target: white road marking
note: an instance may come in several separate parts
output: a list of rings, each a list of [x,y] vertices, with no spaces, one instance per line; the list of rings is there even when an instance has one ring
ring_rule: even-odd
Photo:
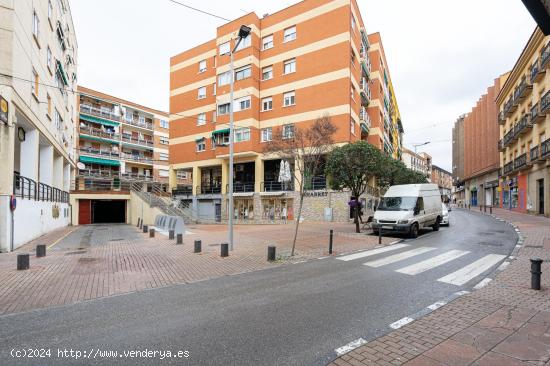
[[[427,308],[433,311],[441,307],[442,306],[446,305],[447,302],[443,301],[439,301],[433,304],[428,306]]]
[[[498,270],[502,271],[503,270],[511,263],[506,261],[502,263],[498,268]]]
[[[454,295],[458,296],[462,296],[470,293],[470,291],[463,290],[463,291],[456,292]]]
[[[409,246],[409,244],[398,244],[394,245],[371,250],[352,254],[336,258],[336,259],[344,261],[349,261],[374,255],[403,248]]]
[[[476,285],[475,284],[474,289],[479,289],[484,287],[488,285],[492,280],[491,278],[485,278]]]
[[[362,265],[364,265],[375,268],[394,263],[415,256],[435,250],[437,249],[433,247],[420,247],[400,253],[383,258],[376,260],[367,262]]]
[[[341,347],[335,349],[337,356],[341,356],[367,343],[367,341],[362,338],[353,341]]]
[[[389,327],[393,329],[398,329],[409,323],[410,323],[414,321],[414,319],[409,317],[405,317],[395,322],[390,324]]]
[[[492,267],[502,260],[507,256],[504,255],[490,254],[462,268],[461,269],[441,278],[437,281],[455,285],[459,286],[463,285],[484,272]]]
[[[411,265],[397,270],[396,272],[411,275],[415,275],[436,267],[444,264],[465,255],[469,253],[468,251],[454,250],[450,250],[450,251],[417,263]]]

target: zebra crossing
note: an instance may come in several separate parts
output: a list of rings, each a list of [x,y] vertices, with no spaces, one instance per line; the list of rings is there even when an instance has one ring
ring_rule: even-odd
[[[442,254],[440,248],[427,246],[414,247],[409,244],[403,243],[393,245],[341,256],[335,259],[346,262],[362,259],[366,261],[362,265],[373,268],[379,268],[390,265],[395,265],[407,260],[407,265],[394,270],[396,272],[410,276],[414,276],[432,270],[461,258],[465,258],[471,252],[467,250],[450,249],[445,251]],[[478,276],[492,268],[505,259],[506,255],[496,254],[487,254],[462,267],[437,279],[440,282],[458,286],[464,285]],[[410,260],[416,259],[416,257],[423,258],[410,265]],[[425,259],[425,255],[429,253],[431,257]]]

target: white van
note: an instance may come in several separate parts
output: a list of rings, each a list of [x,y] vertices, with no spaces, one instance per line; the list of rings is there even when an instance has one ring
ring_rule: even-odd
[[[406,233],[415,239],[418,235],[419,229],[428,227],[432,227],[434,231],[438,231],[443,216],[442,209],[442,202],[439,187],[435,184],[411,184],[403,185],[391,186],[381,200],[374,215],[372,226],[374,233],[378,234],[380,229],[384,232],[391,231],[395,232]]]

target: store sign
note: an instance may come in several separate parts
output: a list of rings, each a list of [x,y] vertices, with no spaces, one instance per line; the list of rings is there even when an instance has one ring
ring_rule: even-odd
[[[7,100],[0,96],[0,122],[7,124],[8,124],[8,113],[9,111],[8,104]]]
[[[306,192],[305,193],[305,197],[324,197],[328,196],[328,192],[326,191],[314,192],[316,191],[308,191]]]

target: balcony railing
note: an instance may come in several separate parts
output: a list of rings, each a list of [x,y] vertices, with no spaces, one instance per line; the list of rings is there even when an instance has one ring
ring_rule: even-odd
[[[550,137],[543,142],[541,144],[540,151],[540,155],[542,159],[545,159],[550,157]]]
[[[327,187],[327,182],[326,177],[321,176],[317,176],[306,180],[304,183],[304,189],[307,190],[325,190]]]
[[[234,182],[233,187],[233,192],[236,193],[247,193],[254,192],[255,190],[255,183],[253,182]],[[226,191],[229,192],[229,185],[226,185]]]
[[[153,129],[153,123],[145,120],[141,120],[138,118],[129,118],[127,117],[120,120],[124,123],[139,127],[145,128],[148,129]]]
[[[117,177],[113,178],[100,178],[80,177],[76,177],[73,183],[76,191],[117,191],[128,192],[131,190],[131,186],[132,182],[123,180]]]
[[[83,134],[97,137],[110,139],[113,140],[119,140],[120,136],[119,134],[115,133],[108,132],[100,129],[88,126],[85,126],[81,125],[79,129],[81,134]]]
[[[513,97],[510,97],[505,103],[504,105],[503,112],[505,116],[509,116],[511,114],[513,105]]]
[[[526,113],[518,122],[515,126],[514,129],[514,137],[516,138],[520,136],[527,130],[532,128],[533,126],[528,115]]]
[[[539,159],[539,146],[534,146],[536,147],[531,148],[530,153],[530,157],[529,161],[531,164],[537,160]]]
[[[266,192],[273,192],[288,191],[292,191],[294,190],[294,186],[293,182],[285,182],[271,181],[261,182],[261,191]]]
[[[121,173],[121,178],[129,180],[152,181],[153,179],[154,178],[150,175],[147,175],[138,173],[124,172],[126,173]]]
[[[512,172],[514,168],[514,162],[510,162],[506,164],[505,164],[503,168],[503,174],[506,175]]]
[[[221,192],[221,187],[220,185],[202,184],[201,186],[197,186],[197,192],[201,192],[201,194],[220,194]]]
[[[530,113],[530,123],[533,125],[542,120],[543,118],[544,120],[544,116],[540,114],[539,104],[537,103],[531,108]]]
[[[14,188],[13,193],[16,197],[20,197],[24,199],[64,203],[69,203],[69,193],[60,189],[48,185],[44,183],[38,182],[38,183],[31,179],[22,176],[18,173],[14,171]]]
[[[502,141],[503,147],[505,147],[509,145],[512,141],[514,136],[514,128],[511,129],[505,134]]]
[[[504,111],[505,110],[501,111],[500,111],[498,115],[498,122],[501,126],[502,125],[504,124],[506,120],[506,117]]]
[[[541,67],[540,65],[541,71],[546,69],[550,60],[550,42],[546,44],[546,45],[543,49],[541,55],[541,62],[540,60],[541,65]]]
[[[92,107],[88,105],[84,104],[80,104],[80,112],[86,114],[109,119],[115,121],[120,122],[121,118],[117,115],[110,111],[103,110],[99,108]]]
[[[88,177],[96,177],[100,178],[115,177],[120,177],[120,173],[118,170],[100,169],[80,169],[79,172],[79,176]]]
[[[120,151],[106,150],[98,149],[90,147],[86,147],[88,148],[82,148],[79,150],[81,155],[82,154],[91,155],[110,158],[119,159],[120,155]]]
[[[527,166],[527,153],[523,153],[514,160],[514,170],[517,170],[522,169],[522,168]]]
[[[135,144],[148,147],[153,147],[154,143],[153,140],[149,140],[136,138],[128,136],[122,135],[121,139],[123,143],[124,142]]]
[[[545,94],[541,99],[540,103],[541,107],[540,108],[540,113],[544,115],[544,114],[548,114],[550,111],[550,90],[545,93]]]
[[[525,98],[529,93],[532,89],[532,85],[528,84],[527,82],[527,78],[524,76],[521,80],[520,84],[519,84],[514,93],[514,100],[518,103],[525,99]]]
[[[172,191],[172,195],[174,196],[183,195],[192,195],[192,190],[193,190],[192,186],[184,185],[178,185],[176,189],[175,187]]]
[[[538,77],[540,69],[539,66],[539,59],[537,59],[531,67],[530,72],[530,80],[532,84],[533,84],[538,81]]]
[[[150,156],[127,153],[122,152],[120,157],[126,160],[130,160],[142,163],[148,164],[152,164],[154,159]]]

